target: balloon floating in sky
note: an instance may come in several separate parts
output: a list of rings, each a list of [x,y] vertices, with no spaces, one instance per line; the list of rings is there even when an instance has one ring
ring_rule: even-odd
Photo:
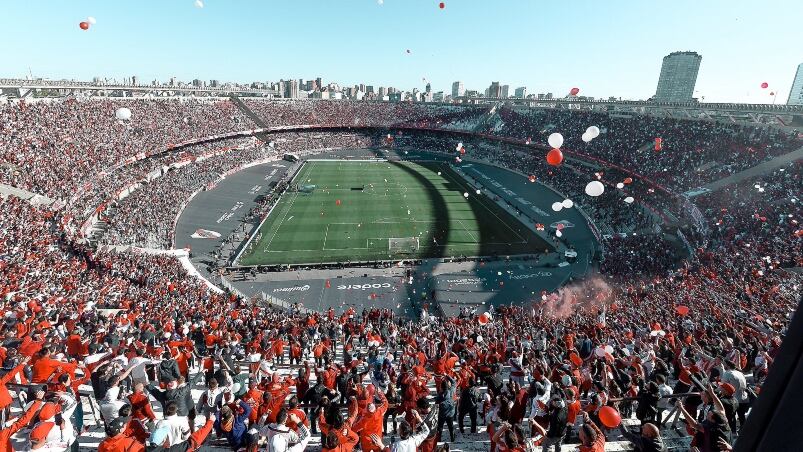
[[[624,202],[630,204],[634,202],[634,198],[630,196],[629,196],[625,198],[624,197]]]
[[[767,82],[763,82],[762,84],[761,82],[761,88],[765,89],[769,86]]]
[[[563,205],[562,202],[556,202],[551,205],[553,211],[557,212],[563,209]]]
[[[79,23],[79,27],[83,30],[85,31],[89,29],[90,27],[90,26],[89,22],[83,21]]]
[[[568,209],[573,207],[573,202],[571,199],[567,199],[562,202],[563,209],[564,208]]]
[[[95,25],[97,22],[97,21],[94,17],[90,16],[87,19],[87,23],[88,21],[91,25]]]
[[[548,165],[556,166],[560,165],[563,160],[563,154],[559,149],[555,148],[550,150],[547,154],[546,158]]]
[[[468,198],[469,197],[469,193],[467,192],[466,192],[463,194],[464,198]]]
[[[481,190],[479,189],[477,189],[475,193],[478,195],[482,194],[481,193]]]
[[[571,88],[570,93],[572,96],[576,96],[579,93],[580,89],[576,87],[572,87],[574,88]]]
[[[549,145],[553,148],[559,148],[563,145],[564,140],[563,136],[559,133],[553,133],[549,135],[548,140]]]
[[[118,108],[115,112],[115,116],[118,120],[125,121],[130,120],[132,114],[130,110],[130,109],[123,107],[122,108]]]
[[[603,194],[604,190],[604,185],[599,181],[590,181],[585,188],[585,193],[589,196],[593,197],[597,197]]]
[[[440,2],[439,4],[439,8],[442,9],[446,8],[445,7],[445,2]]]
[[[536,182],[536,176],[534,175],[530,175],[529,177],[529,181],[532,183]]]
[[[194,3],[195,7],[199,8],[203,8],[204,6],[204,4],[202,0],[196,0]]]

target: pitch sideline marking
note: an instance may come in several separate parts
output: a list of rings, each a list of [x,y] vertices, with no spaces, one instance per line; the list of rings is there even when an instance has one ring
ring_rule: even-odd
[[[487,206],[485,204],[480,198],[478,201],[480,205],[481,205],[490,213],[495,217],[503,224],[520,239],[521,239],[523,243],[526,243],[526,239],[519,234],[508,224],[497,215]],[[450,175],[447,176],[454,182],[463,187],[470,186],[464,179],[462,183],[456,180]],[[454,171],[449,168],[449,172]]]

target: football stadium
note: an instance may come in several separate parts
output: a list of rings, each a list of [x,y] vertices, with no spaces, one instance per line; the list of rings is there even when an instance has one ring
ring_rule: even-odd
[[[803,441],[790,425],[801,418],[803,232],[803,63],[784,44],[803,37],[792,19],[802,6],[778,0],[769,6],[791,12],[769,22],[754,4],[727,5],[738,22],[720,15],[725,2],[683,3],[722,36],[764,29],[755,48],[740,49],[740,73],[731,71],[733,48],[706,37],[676,8],[627,2],[598,11],[594,17],[612,22],[633,11],[660,16],[683,37],[653,33],[648,24],[633,23],[642,39],[589,31],[600,23],[577,13],[583,2],[550,5],[511,0],[518,17],[474,47],[465,24],[487,21],[487,7],[465,2],[326,2],[302,22],[262,19],[298,15],[300,5],[246,1],[238,8],[212,0],[166,3],[157,18],[147,6],[89,1],[79,7],[33,1],[7,4],[10,20],[0,37],[27,43],[6,51],[0,75],[0,300],[3,318],[0,351],[0,429],[4,450],[131,452],[142,451],[439,451],[803,451]],[[306,49],[360,42],[367,48],[352,54],[251,47],[252,32],[276,33]],[[544,65],[519,58],[536,37],[528,17],[572,17],[576,23],[543,23]],[[173,42],[183,53],[158,56],[145,40],[131,44],[131,25],[150,19],[154,39]],[[618,51],[638,49],[639,69],[622,76]],[[312,71],[333,73],[333,79],[293,79]],[[591,40],[608,56],[589,63]],[[485,80],[498,74],[523,85],[508,85]],[[486,57],[463,57],[478,49],[492,49]],[[367,57],[375,38],[383,51]],[[432,38],[451,51],[432,48]]]

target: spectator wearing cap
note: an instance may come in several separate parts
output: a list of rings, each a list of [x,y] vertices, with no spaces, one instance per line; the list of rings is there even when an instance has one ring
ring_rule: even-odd
[[[75,430],[70,419],[78,404],[74,398],[65,393],[60,393],[51,400],[45,404],[39,414],[39,421],[43,424],[53,424],[46,438],[46,443],[54,445],[64,445],[68,447],[74,443],[77,439]]]
[[[739,402],[734,398],[735,388],[729,383],[720,383],[719,388],[719,398],[723,406],[731,433],[738,431],[737,416],[737,411],[739,407]]]
[[[127,419],[123,418],[117,418],[107,423],[107,437],[102,441],[98,447],[98,452],[140,452],[144,450],[143,445],[135,438],[126,434]]]

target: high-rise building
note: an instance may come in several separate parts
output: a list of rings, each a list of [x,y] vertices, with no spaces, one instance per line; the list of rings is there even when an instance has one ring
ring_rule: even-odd
[[[787,105],[803,105],[803,62],[797,68],[796,74],[793,82],[787,102]]]
[[[527,94],[527,88],[525,87],[519,87],[515,89],[515,92],[514,97],[523,99],[526,98]]]
[[[169,82],[169,86],[176,86],[177,84],[177,78],[175,77],[171,77]]]
[[[681,102],[688,102],[693,100],[693,94],[700,65],[702,56],[694,52],[687,51],[683,52],[674,52],[664,57],[654,100],[658,101]]]
[[[131,85],[135,85],[134,86],[138,85],[138,83],[139,81],[137,76],[132,76],[131,79]]]
[[[203,82],[199,79],[195,79],[192,81],[192,85],[195,87],[199,88],[203,87]]]
[[[388,89],[385,87],[380,86],[378,89],[378,95],[380,99],[383,98],[388,95]]]
[[[459,97],[464,95],[465,94],[465,90],[463,82],[459,81],[455,81],[452,85],[452,97]]]
[[[502,85],[501,88],[500,93],[500,97],[503,98],[508,98],[509,96],[509,85]]]
[[[219,80],[212,79],[214,80],[210,80],[210,86],[214,88],[218,88],[220,85],[220,84]]]
[[[493,98],[500,98],[501,96],[501,88],[499,82],[492,82],[490,86],[486,91],[486,97]]]
[[[285,82],[284,97],[292,99],[297,98],[299,94],[298,92],[299,88],[298,84],[298,80],[289,80]]]
[[[317,90],[319,90],[323,89],[322,77],[319,77],[315,79]]]

